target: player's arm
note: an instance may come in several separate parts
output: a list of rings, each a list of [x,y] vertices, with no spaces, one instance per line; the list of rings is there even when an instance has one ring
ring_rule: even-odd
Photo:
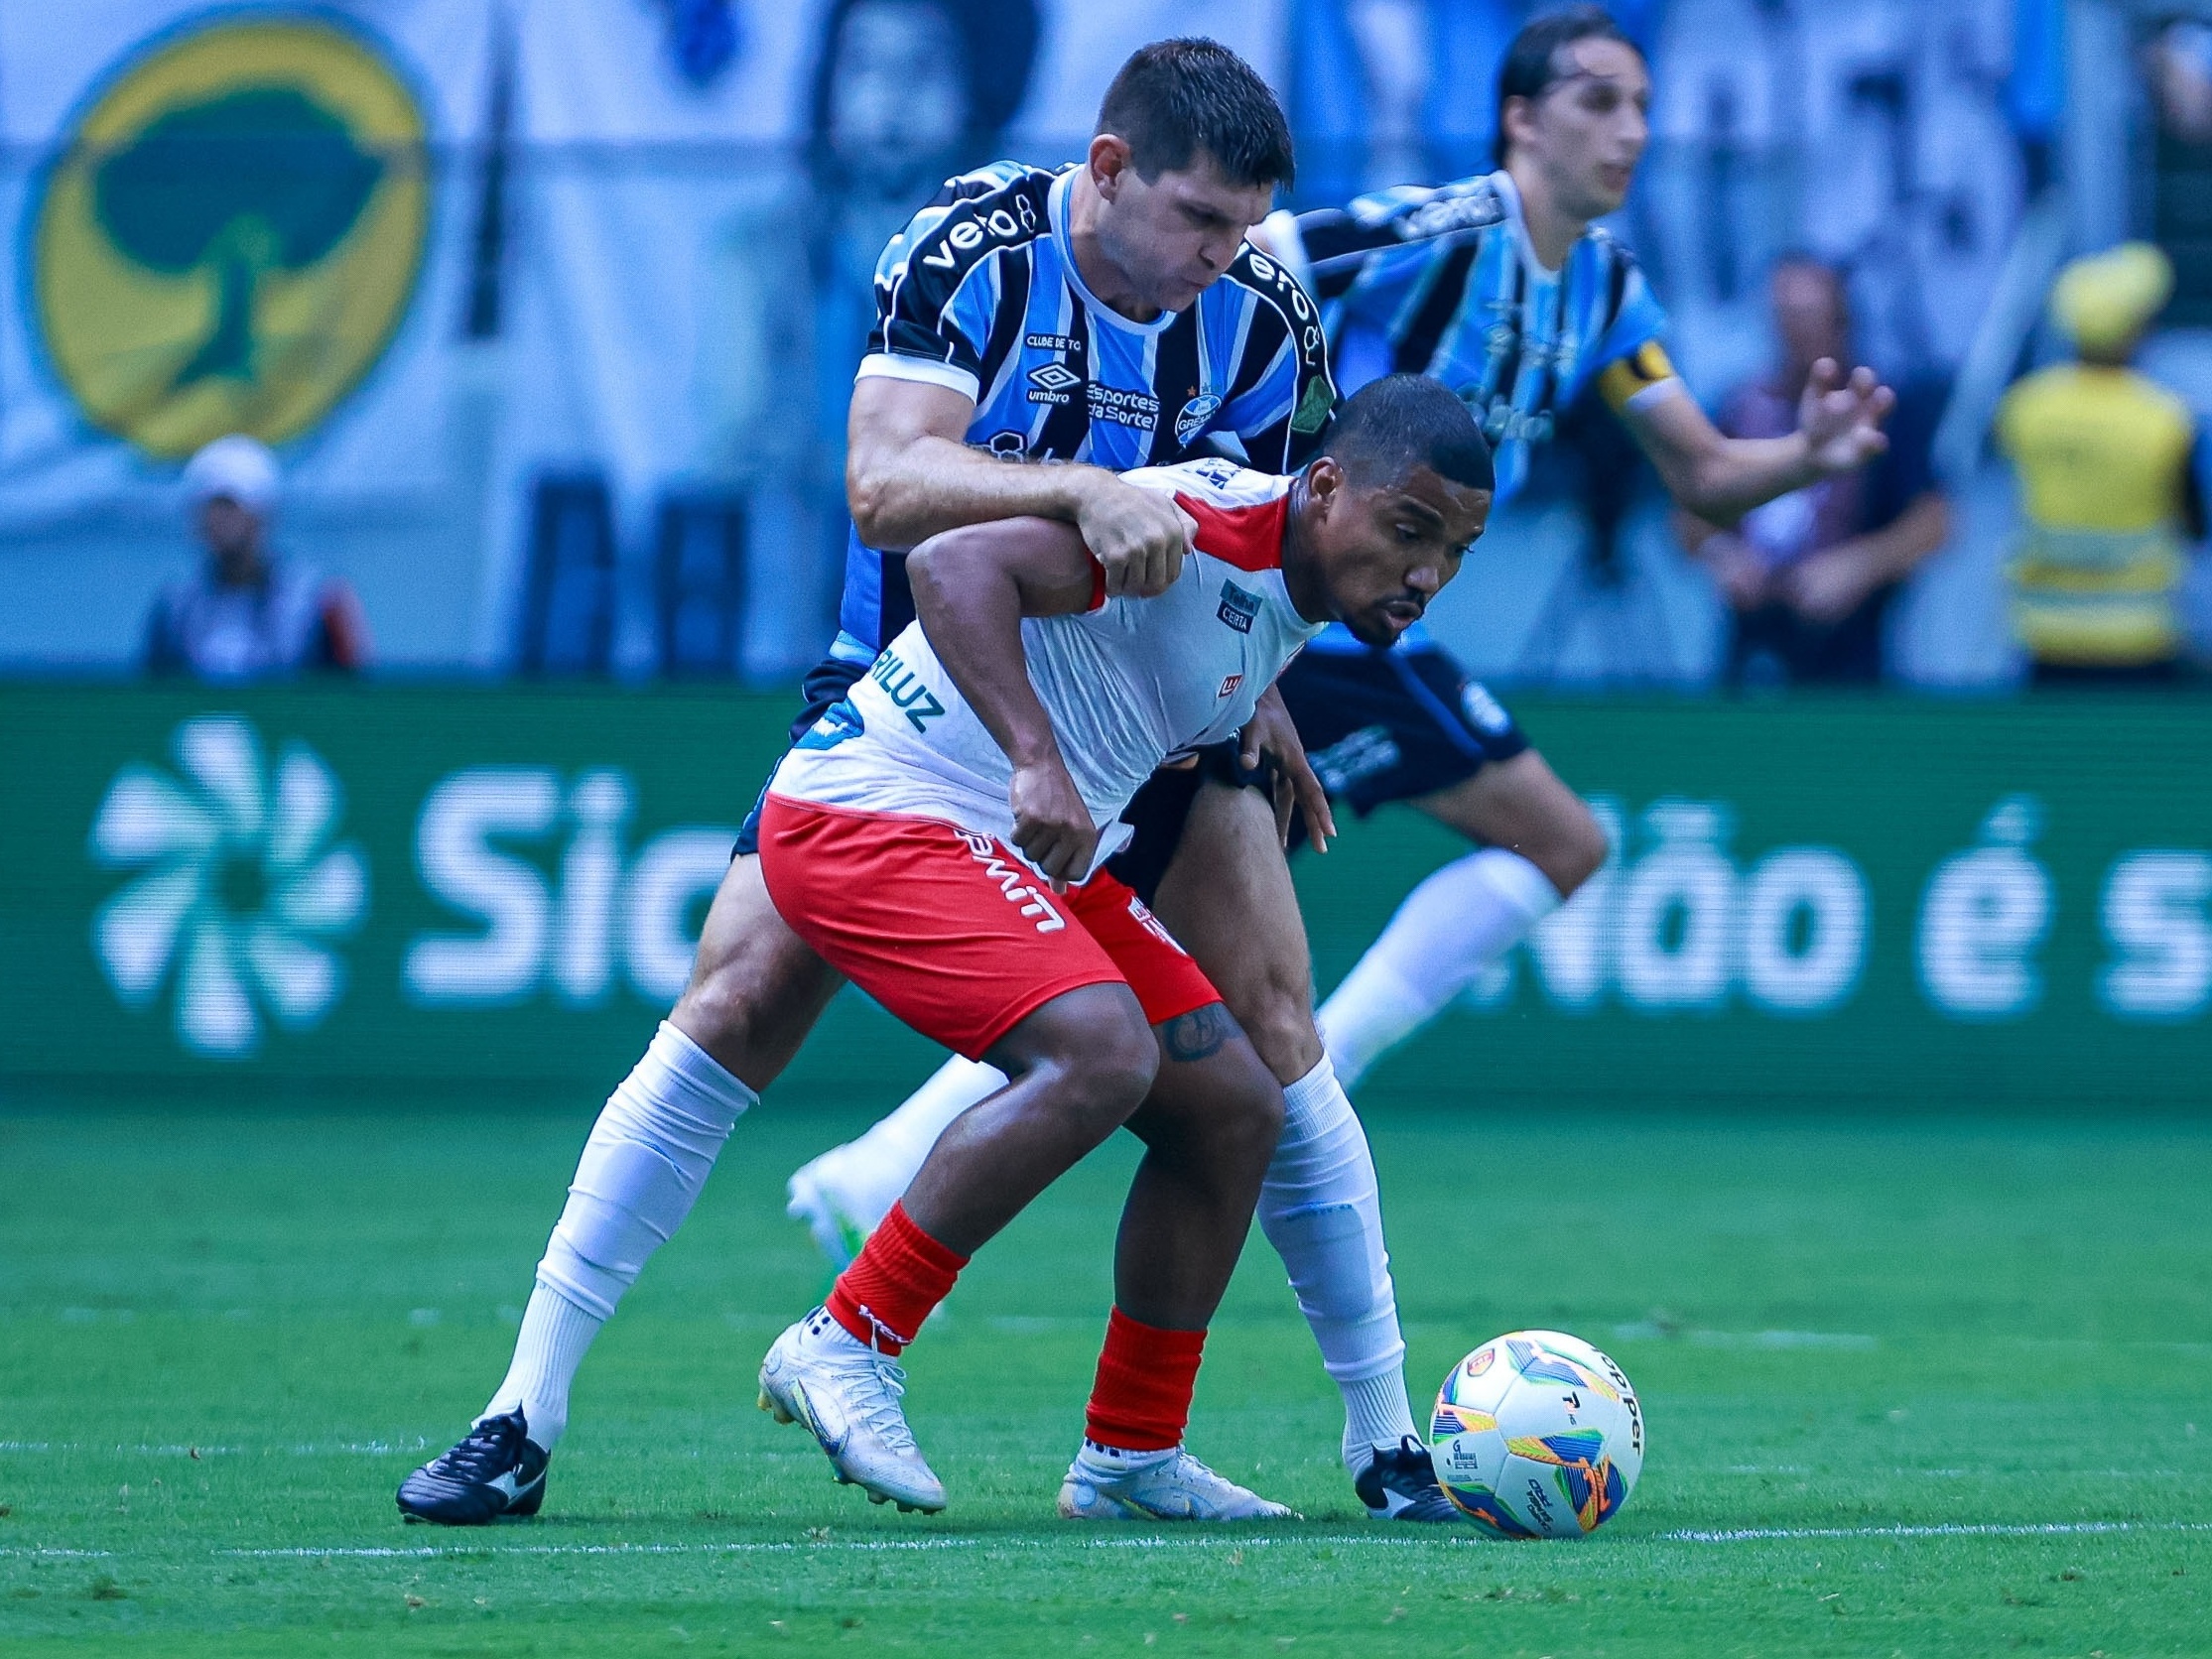
[[[1288,266],[1309,293],[1324,301],[1336,299],[1410,246],[1416,253],[1405,269],[1416,269],[1424,252],[1466,232],[1481,230],[1499,221],[1505,210],[1502,202],[1485,179],[1469,179],[1439,187],[1407,186],[1366,194],[1346,207],[1325,207],[1294,214],[1286,209],[1270,214],[1249,238],[1263,251]]]
[[[848,504],[862,542],[886,550],[909,548],[953,527],[1025,516],[1057,520],[1075,528],[1106,570],[1107,594],[1157,595],[1174,582],[1195,526],[1169,496],[1127,484],[1110,472],[1088,464],[1009,465],[964,443],[976,407],[973,398],[948,386],[876,375],[857,381],[850,404],[846,479]]]
[[[1101,572],[1073,525],[1032,515],[960,527],[932,537],[914,550],[907,566],[916,614],[940,661],[1013,767],[1008,790],[1016,846],[1060,889],[1089,865],[1099,830],[1067,769],[1048,714],[1029,678],[1021,630],[1023,617],[1081,613],[1103,600]]]
[[[1776,439],[1731,439],[1722,434],[1676,380],[1645,386],[1630,357],[1605,369],[1599,384],[1650,460],[1677,504],[1715,525],[1731,524],[1761,503],[1866,463],[1888,447],[1881,426],[1896,399],[1865,366],[1846,377],[1831,359],[1816,363],[1800,403],[1798,431]]]
[[[1337,832],[1326,789],[1313,769],[1294,722],[1281,696],[1279,679],[1259,699],[1252,717],[1240,734],[1240,763],[1246,771],[1256,770],[1263,756],[1271,762],[1271,791],[1279,841],[1287,850],[1294,810],[1304,816],[1310,841],[1317,853],[1326,853]]]

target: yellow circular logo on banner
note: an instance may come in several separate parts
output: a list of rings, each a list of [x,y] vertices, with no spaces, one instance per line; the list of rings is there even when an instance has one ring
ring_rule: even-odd
[[[406,312],[425,254],[430,206],[422,109],[393,68],[362,37],[324,21],[230,16],[143,51],[93,98],[49,171],[31,232],[33,306],[55,370],[90,423],[160,457],[184,456],[217,436],[240,431],[277,444],[312,430],[366,374],[385,350]]]

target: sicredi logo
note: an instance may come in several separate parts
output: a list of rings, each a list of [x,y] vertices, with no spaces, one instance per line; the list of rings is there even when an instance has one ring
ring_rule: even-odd
[[[265,763],[258,734],[242,717],[219,715],[188,720],[172,736],[177,772],[126,764],[107,790],[91,832],[92,855],[103,865],[142,872],[98,909],[93,928],[94,951],[108,979],[126,1006],[144,1006],[172,986],[176,1035],[189,1050],[218,1058],[248,1055],[259,1045],[266,1017],[294,1030],[312,1027],[325,1017],[344,993],[344,964],[332,947],[368,914],[367,865],[356,845],[332,840],[341,819],[340,788],[325,763],[304,744],[288,744],[273,769]]]

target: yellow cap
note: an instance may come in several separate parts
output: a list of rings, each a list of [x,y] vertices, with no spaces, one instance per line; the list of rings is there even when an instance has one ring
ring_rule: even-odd
[[[2113,355],[2132,343],[2166,305],[2174,286],[2173,268],[2165,252],[2150,243],[2135,241],[2071,261],[2060,273],[2050,298],[2053,317],[2084,352]]]

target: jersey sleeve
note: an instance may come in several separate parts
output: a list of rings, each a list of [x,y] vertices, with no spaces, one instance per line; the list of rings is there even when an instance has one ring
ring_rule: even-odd
[[[1383,287],[1392,279],[1409,282],[1439,245],[1502,221],[1506,211],[1502,198],[1487,178],[1477,177],[1438,187],[1402,186],[1362,196],[1346,207],[1316,209],[1268,226],[1310,291],[1325,302],[1341,299],[1355,287]]]
[[[976,400],[985,379],[1000,291],[997,263],[1009,243],[1002,220],[1015,213],[1036,214],[1039,205],[1016,190],[981,195],[956,193],[965,181],[956,181],[889,241],[878,261],[874,283],[876,318],[857,378],[883,377],[940,385]]]
[[[1317,450],[1337,399],[1319,308],[1286,264],[1247,249],[1233,272],[1256,298],[1248,326],[1245,330],[1230,392],[1209,431],[1233,435],[1241,463],[1262,473],[1287,473],[1300,469]]]
[[[1609,247],[1609,255],[1620,262],[1616,269],[1618,296],[1610,322],[1589,362],[1600,390],[1616,413],[1646,407],[1684,389],[1663,345],[1666,318],[1646,279],[1625,250]]]

